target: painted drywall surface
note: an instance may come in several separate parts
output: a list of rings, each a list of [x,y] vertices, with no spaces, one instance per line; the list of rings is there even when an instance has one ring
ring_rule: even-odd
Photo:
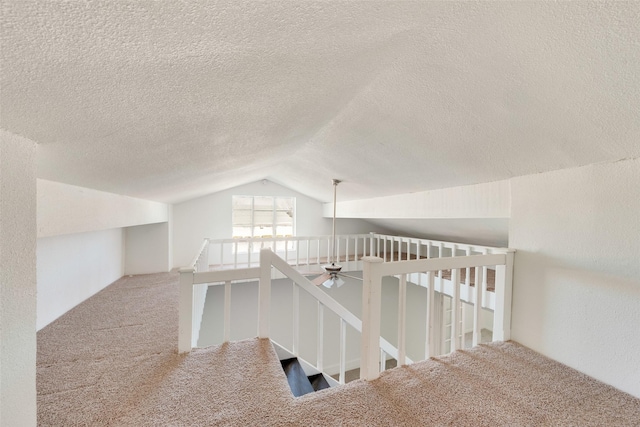
[[[122,276],[124,269],[124,229],[116,228],[114,229],[39,238],[37,244],[37,272],[38,276],[37,321],[38,330],[44,327],[75,306],[101,290]]]
[[[512,338],[533,349],[640,398],[640,336],[635,328],[640,322],[640,158],[518,178],[512,180],[512,214],[510,226],[510,247],[516,249],[513,300]]]
[[[488,183],[369,199],[341,202],[337,202],[337,217],[342,218],[362,218],[368,220],[377,228],[393,230],[394,234],[405,235],[430,239],[502,247],[507,245],[510,208],[510,190],[509,181],[499,181]],[[324,216],[332,215],[333,203],[328,203],[323,206]]]
[[[132,273],[168,271],[169,267],[168,224],[170,213],[170,205],[46,180],[37,179],[38,264],[38,289],[37,328],[41,328],[122,276],[124,272],[126,249],[130,248],[131,256],[126,260]],[[129,231],[127,241],[122,227],[143,225],[152,224],[149,229]]]
[[[45,237],[66,234],[109,229],[168,221],[169,215],[169,205],[148,200],[134,198],[46,180],[37,179],[38,191],[38,237]]]
[[[36,426],[36,169],[35,165],[36,143],[0,130],[0,426]]]
[[[348,218],[419,219],[456,218],[508,218],[510,205],[510,188],[508,180],[436,190],[358,200],[338,202],[336,209],[338,218]],[[324,216],[332,216],[333,204],[328,203],[323,206]]]
[[[232,237],[232,210],[231,199],[233,195],[296,196],[296,235],[301,236],[319,236],[331,234],[331,220],[322,216],[322,203],[275,183],[265,180],[245,185],[178,204],[173,206],[173,247],[174,267],[187,265],[196,254],[204,238],[224,239]],[[336,225],[337,233],[356,233],[373,231],[367,223],[352,219],[347,221],[338,221]]]
[[[144,274],[162,272],[166,272],[170,270],[169,257],[170,250],[169,243],[169,222],[143,225],[124,228],[125,256],[124,274]]]

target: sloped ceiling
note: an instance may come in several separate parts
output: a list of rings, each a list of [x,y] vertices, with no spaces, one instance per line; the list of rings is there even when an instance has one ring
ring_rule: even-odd
[[[640,2],[386,2],[108,1],[33,1],[2,1],[1,33],[2,51],[0,127],[38,142],[38,173],[41,178],[165,202],[176,202],[265,178],[325,202],[331,199],[331,178],[341,178],[340,200],[351,200],[493,181],[520,175],[640,156]]]

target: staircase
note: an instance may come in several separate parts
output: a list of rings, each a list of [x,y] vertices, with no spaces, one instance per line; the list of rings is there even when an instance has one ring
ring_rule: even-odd
[[[277,343],[272,340],[272,344],[287,378],[288,383],[294,397],[299,397],[317,391],[340,385],[338,381],[324,373],[308,362],[295,355]]]
[[[297,358],[294,357],[280,361],[288,381],[291,390],[294,397],[299,397],[306,394],[331,387],[322,373],[307,376]]]

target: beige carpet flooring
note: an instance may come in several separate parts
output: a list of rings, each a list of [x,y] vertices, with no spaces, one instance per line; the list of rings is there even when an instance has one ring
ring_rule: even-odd
[[[389,370],[374,382],[355,381],[343,386],[296,398],[292,397],[274,351],[268,340],[252,339],[199,350],[181,357],[177,353],[177,274],[155,274],[123,278],[80,305],[38,333],[37,389],[38,393],[38,424],[44,426],[434,426],[640,426],[640,400],[605,385],[512,342],[490,344],[410,366]]]

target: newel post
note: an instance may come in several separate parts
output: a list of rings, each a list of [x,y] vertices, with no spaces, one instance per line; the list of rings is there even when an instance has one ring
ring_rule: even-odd
[[[495,306],[493,332],[495,341],[505,341],[510,340],[511,324],[512,285],[513,278],[514,250],[510,248],[506,254],[506,260],[505,265],[497,265],[495,277]]]
[[[381,287],[382,277],[375,266],[383,262],[382,258],[369,256],[363,258],[363,279],[362,310],[362,328],[361,351],[360,378],[368,380],[376,379],[379,375],[380,357],[381,299]]]
[[[258,313],[258,338],[269,338],[270,326],[271,285],[271,263],[272,251],[267,248],[261,250],[260,255],[260,269],[259,290]]]
[[[180,353],[190,352],[192,348],[192,328],[193,306],[193,291],[194,269],[190,267],[186,267],[179,270],[180,275],[179,286],[179,326],[178,349]]]

